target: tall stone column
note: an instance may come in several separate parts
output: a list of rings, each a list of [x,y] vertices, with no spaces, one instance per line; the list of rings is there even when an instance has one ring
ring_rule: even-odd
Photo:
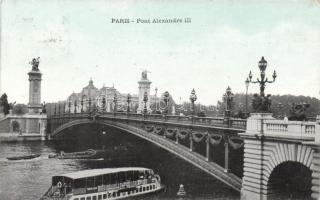
[[[137,113],[142,113],[144,109],[144,104],[143,100],[145,92],[146,92],[148,96],[148,100],[146,104],[147,110],[149,112],[151,111],[150,106],[150,86],[152,82],[147,78],[147,71],[143,71],[142,73],[141,80],[138,82],[139,86],[139,101],[138,106]]]
[[[41,101],[41,82],[42,74],[39,70],[38,67],[39,63],[39,59],[34,59],[32,62],[33,68],[32,66],[32,70],[28,73],[29,79],[29,102],[28,106],[29,110],[29,114],[35,114],[39,113],[41,108],[42,108]]]

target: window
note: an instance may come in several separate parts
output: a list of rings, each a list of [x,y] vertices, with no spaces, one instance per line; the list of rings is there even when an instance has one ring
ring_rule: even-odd
[[[149,186],[147,186],[146,188],[147,192],[149,190]]]
[[[152,189],[155,189],[155,185],[151,186],[154,188]]]
[[[147,190],[145,189],[147,188],[143,187],[143,191]]]
[[[95,186],[94,181],[94,177],[88,177],[86,182],[86,186],[87,188],[94,187]]]
[[[73,199],[76,200],[80,200],[77,198]]]
[[[103,199],[107,199],[107,194],[103,194]]]
[[[120,183],[125,182],[126,178],[126,176],[125,172],[119,172],[118,175],[118,179]]]
[[[85,200],[85,197],[81,197],[81,199],[79,200]]]
[[[95,186],[99,186],[102,185],[102,176],[96,176],[95,179]]]
[[[96,196],[92,196],[92,200],[97,200],[97,197]]]
[[[76,179],[74,182],[74,188],[85,188],[86,183],[86,179]]]
[[[140,192],[142,192],[142,188],[140,186],[139,191]]]
[[[102,195],[98,195],[98,200],[102,200]]]
[[[89,197],[86,197],[86,200],[91,200],[91,199],[90,195]]]
[[[107,175],[103,175],[103,183],[104,185],[108,185],[112,183],[111,182],[110,175],[106,174]]]

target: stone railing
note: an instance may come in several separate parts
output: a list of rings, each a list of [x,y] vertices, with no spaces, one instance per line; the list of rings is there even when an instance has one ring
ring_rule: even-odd
[[[247,121],[246,119],[235,118],[213,117],[205,117],[189,116],[171,115],[149,114],[144,115],[135,113],[117,112],[97,112],[95,113],[66,113],[47,116],[50,118],[65,118],[63,119],[77,117],[77,118],[82,117],[86,117],[103,116],[124,119],[128,119],[145,120],[161,122],[168,122],[177,123],[190,124],[208,126],[213,126],[238,129],[245,130]]]
[[[246,134],[257,135],[261,134],[272,137],[276,137],[290,139],[294,139],[305,140],[309,141],[312,140],[316,141],[320,141],[320,125],[319,121],[288,121],[288,119],[280,120],[273,118],[271,113],[252,113],[250,117],[247,119],[247,123]]]
[[[267,120],[263,121],[263,133],[266,134],[282,135],[287,136],[297,137],[314,139],[316,135],[316,133],[319,134],[319,126],[316,122],[300,121],[295,121],[275,120]]]

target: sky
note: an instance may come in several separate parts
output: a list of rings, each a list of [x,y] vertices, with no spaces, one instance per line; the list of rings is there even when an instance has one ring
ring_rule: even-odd
[[[258,62],[263,55],[268,62],[266,73],[270,81],[274,69],[279,74],[275,82],[266,86],[266,94],[282,94],[303,95],[320,98],[320,0],[266,0],[262,1],[246,0],[191,0],[187,1],[173,0],[94,0],[90,1],[80,0],[1,0],[1,93],[6,92],[11,102],[28,103],[28,73],[31,69],[30,60],[35,57],[40,57],[39,69],[43,73],[42,88],[42,101],[51,102],[65,99],[73,92],[80,92],[92,77],[95,87],[113,86],[122,93],[137,94],[142,70],[149,70],[148,78],[152,81],[151,94],[158,88],[158,94],[168,90],[176,101],[188,101],[191,90],[194,88],[198,97],[197,103],[214,104],[220,99],[229,85],[234,93],[245,93],[246,89],[244,83],[251,69],[255,80],[259,75]],[[134,23],[139,19],[154,19],[191,18],[191,23]],[[112,23],[112,19],[128,18],[134,22],[122,24]],[[256,84],[249,84],[248,93],[258,93],[260,87]]]

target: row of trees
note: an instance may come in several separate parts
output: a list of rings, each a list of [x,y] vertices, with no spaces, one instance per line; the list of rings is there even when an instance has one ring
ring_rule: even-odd
[[[320,100],[316,98],[307,96],[283,95],[275,95],[270,97],[272,102],[270,109],[272,113],[276,116],[291,116],[294,108],[296,104],[307,104],[309,105],[305,112],[306,116],[310,117],[314,117],[320,114]],[[237,115],[241,112],[246,112],[250,113],[255,111],[254,110],[251,103],[254,96],[253,94],[248,94],[247,111],[246,108],[246,95],[242,93],[238,93],[234,95],[232,107],[232,114]],[[218,101],[216,108],[219,114],[223,114],[225,109],[225,101],[223,98],[222,101]]]

